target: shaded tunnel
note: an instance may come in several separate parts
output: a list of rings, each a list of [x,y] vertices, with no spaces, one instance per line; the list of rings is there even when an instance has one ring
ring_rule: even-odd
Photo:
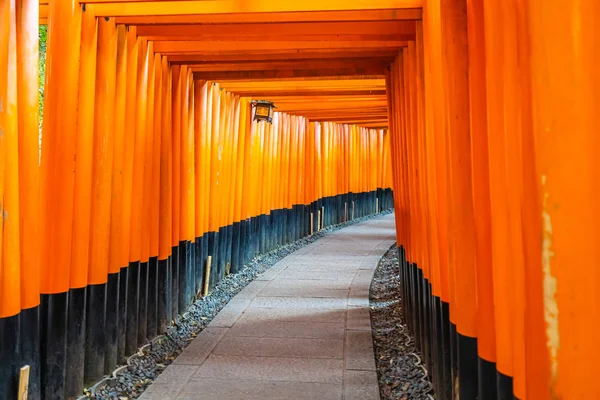
[[[593,0],[570,3],[558,0],[344,0],[291,2],[228,0],[0,0],[0,382],[0,399],[18,398],[20,368],[29,366],[28,396],[33,399],[75,398],[166,329],[198,297],[257,257],[326,228],[394,209],[405,316],[427,364],[436,399],[593,399],[594,364],[600,355],[593,333],[599,316],[598,272],[600,211],[596,200],[600,192],[599,136],[600,82],[596,54],[600,5]],[[271,121],[260,121],[254,102],[262,99],[275,105]],[[40,84],[40,26],[47,26],[47,40]]]

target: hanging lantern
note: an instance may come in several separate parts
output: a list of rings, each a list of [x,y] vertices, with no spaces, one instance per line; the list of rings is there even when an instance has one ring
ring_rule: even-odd
[[[254,120],[257,121],[266,121],[272,124],[273,114],[273,109],[275,108],[274,103],[266,100],[256,100],[252,101],[252,105],[255,109]]]

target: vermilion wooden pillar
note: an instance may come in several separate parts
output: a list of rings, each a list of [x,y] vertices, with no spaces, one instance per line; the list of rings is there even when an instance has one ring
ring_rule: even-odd
[[[565,399],[589,397],[589,391],[597,391],[595,371],[600,355],[596,332],[600,314],[599,266],[600,260],[600,208],[597,200],[600,193],[600,161],[597,154],[599,148],[600,76],[598,72],[598,53],[600,6],[596,0],[573,2],[529,0],[527,9],[519,8],[525,14],[530,36],[531,91],[537,186],[541,205],[538,231],[541,235],[541,265],[543,288],[543,314],[546,334],[538,339],[546,345],[548,361],[547,367],[550,398]],[[532,362],[541,368],[545,357],[537,351],[534,343],[530,343]],[[537,385],[528,387],[528,398],[534,398],[539,377],[543,377],[543,371],[535,381]]]
[[[39,130],[39,86],[38,82],[39,40],[39,6],[36,0],[17,0],[16,4],[16,15],[17,96],[19,172],[19,196],[21,257],[20,261],[21,283],[21,297],[20,334],[22,358],[24,364],[30,365],[29,393],[32,400],[40,399],[40,367],[39,318],[41,261],[40,256],[40,215]],[[16,78],[9,76],[9,80]]]
[[[75,163],[81,41],[81,6],[76,0],[50,3],[50,17],[48,21],[48,38],[47,47],[41,163],[40,167],[41,193],[41,258],[44,263],[41,280],[42,326],[41,334],[42,362],[41,370],[42,382],[42,397],[65,397],[68,291],[70,287],[70,275],[72,263],[72,244],[74,209]]]

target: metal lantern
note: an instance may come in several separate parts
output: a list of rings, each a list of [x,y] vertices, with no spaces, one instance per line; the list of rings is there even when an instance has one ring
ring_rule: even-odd
[[[252,102],[252,106],[255,108],[254,121],[266,121],[272,124],[273,114],[273,110],[275,107],[273,102],[265,100],[257,100]]]

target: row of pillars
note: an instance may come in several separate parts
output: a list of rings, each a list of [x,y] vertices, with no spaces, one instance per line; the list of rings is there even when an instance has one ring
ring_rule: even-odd
[[[556,0],[428,0],[417,26],[417,39],[399,54],[388,75],[395,202],[398,240],[404,283],[406,316],[431,369],[437,399],[580,399],[594,397],[595,368],[600,352],[596,338],[600,316],[600,262],[600,159],[596,154],[600,147],[600,71],[598,64],[600,5],[596,0],[572,2]]]

